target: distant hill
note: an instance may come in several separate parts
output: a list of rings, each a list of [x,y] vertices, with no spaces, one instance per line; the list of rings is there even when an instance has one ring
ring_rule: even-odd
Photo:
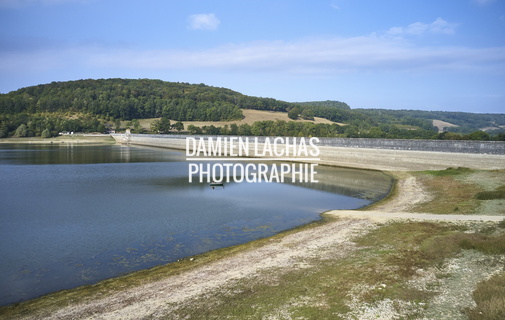
[[[353,109],[344,102],[335,101],[286,102],[278,99],[248,96],[232,90],[199,84],[194,84],[147,79],[116,79],[91,79],[51,83],[28,87],[0,95],[0,137],[54,135],[61,131],[105,132],[114,127],[119,130],[124,129],[123,122],[137,132],[151,131],[138,124],[138,120],[164,118],[177,121],[206,122],[228,121],[232,123],[244,118],[243,109],[282,112],[286,112],[288,117],[298,123],[296,126],[286,124],[282,121],[276,123],[272,118],[260,119],[254,128],[248,128],[245,123],[242,131],[231,130],[220,132],[208,124],[206,129],[192,131],[213,134],[240,132],[244,134],[278,135],[287,134],[301,134],[329,136],[387,138],[411,138],[490,139],[486,133],[468,137],[463,136],[484,128],[493,134],[505,132],[505,115],[431,111],[372,109]],[[455,125],[443,129],[458,134],[440,135],[432,120],[443,121]],[[316,118],[328,119],[330,123],[314,122]],[[303,119],[306,124],[299,124]]]
[[[117,119],[126,120],[165,117],[176,120],[187,121],[224,121],[241,119],[243,115],[240,109],[249,109],[287,112],[299,104],[274,99],[248,96],[229,89],[209,86],[202,84],[194,84],[145,79],[88,79],[79,81],[56,82],[24,88],[5,94],[0,94],[0,114],[32,113],[49,112],[77,112],[110,117]],[[304,105],[303,109],[309,108],[313,110],[314,116],[342,122],[351,120],[355,117],[363,118],[360,114],[353,114],[345,103],[335,101],[330,104],[315,102]]]
[[[448,126],[444,128],[445,131],[465,134],[484,129],[496,133],[501,132],[505,132],[504,128],[505,124],[505,114],[488,114],[476,113],[456,112],[434,111],[408,110],[369,109],[353,109],[353,110],[370,116],[382,123],[397,122],[408,122],[414,119],[423,120],[427,123],[433,124],[433,120],[438,120],[452,124],[452,126]]]

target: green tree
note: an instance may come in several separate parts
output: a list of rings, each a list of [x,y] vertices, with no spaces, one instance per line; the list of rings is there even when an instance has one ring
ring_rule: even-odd
[[[97,127],[97,132],[104,133],[106,132],[106,128],[104,124],[103,123],[99,123]]]
[[[301,118],[307,120],[314,120],[314,111],[311,109],[305,108],[301,113]]]
[[[359,128],[354,125],[349,125],[345,127],[344,126],[346,137],[352,138],[356,138],[359,137]]]
[[[133,131],[136,133],[141,133],[142,131],[142,125],[141,127],[140,123],[138,119],[133,119],[132,122],[133,127]]]
[[[461,140],[462,138],[462,136],[456,133],[446,131],[436,135],[435,139],[444,140]]]
[[[151,131],[159,133],[167,133],[170,131],[171,127],[170,120],[166,117],[161,117],[160,119],[154,120],[151,124]]]
[[[200,134],[202,133],[202,129],[199,127],[195,126],[191,124],[191,125],[187,126],[189,127],[187,128],[190,134]]]
[[[180,121],[176,122],[176,123],[172,125],[172,128],[178,131],[179,132],[183,130],[184,130],[184,124]]]
[[[48,130],[47,128],[43,130],[41,134],[41,137],[44,138],[49,138],[51,137],[51,133],[49,129]]]
[[[464,136],[465,139],[474,140],[478,140],[485,141],[490,140],[490,137],[488,133],[483,131],[475,131],[468,135]]]
[[[252,130],[250,125],[246,123],[245,124],[241,124],[238,128],[238,134],[240,135],[247,136],[252,135]]]
[[[290,109],[288,113],[288,117],[294,120],[297,120],[299,116],[301,111],[299,107],[294,107]]]
[[[238,125],[235,123],[234,123],[230,125],[230,135],[238,135],[239,129]]]
[[[3,138],[8,136],[9,130],[7,124],[4,122],[0,121],[0,138]]]
[[[22,124],[16,129],[14,137],[26,137],[27,135],[27,126],[24,124]]]

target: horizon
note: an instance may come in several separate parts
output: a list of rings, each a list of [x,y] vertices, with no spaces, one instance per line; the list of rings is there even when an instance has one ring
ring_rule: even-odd
[[[345,103],[349,106],[351,110],[367,109],[380,110],[411,111],[437,112],[460,113],[488,114],[505,114],[505,112],[483,112],[461,111],[432,110],[410,109],[398,109],[378,108],[368,107],[370,108],[362,107],[354,107],[350,105],[344,101],[336,100],[322,100],[300,101],[286,101],[278,99],[274,97],[257,97],[260,98],[269,98],[286,102],[291,103],[298,103],[323,102],[328,101],[341,102]],[[90,78],[86,79],[82,79],[62,81],[52,81],[48,83],[35,84],[31,86],[18,88],[18,89],[8,92],[8,93],[30,87],[42,85],[48,85],[54,82],[68,82],[86,80],[102,80],[115,79],[113,78],[107,78],[93,79]],[[151,79],[143,78],[135,79],[123,78],[119,78],[126,80],[158,80],[166,82],[181,83],[186,83],[179,81],[167,81],[159,79]],[[218,88],[229,89],[235,91],[230,88],[219,87],[208,85],[204,83],[188,83],[191,85],[196,85],[203,84],[207,86]],[[237,90],[238,93],[243,94]],[[1,94],[8,94],[6,93],[0,93]],[[282,112],[281,110],[277,112]]]
[[[374,109],[488,113],[504,113],[505,107],[505,2],[497,0],[468,0],[450,3],[431,0],[369,2],[364,0],[324,0],[310,1],[260,0],[253,3],[247,0],[202,2],[194,0],[152,0],[141,2],[126,0],[0,0],[0,93],[6,93],[27,87],[48,83],[102,78],[155,79],[172,82],[203,83],[210,86],[227,88],[249,96],[268,97],[289,102],[344,101],[353,109]]]

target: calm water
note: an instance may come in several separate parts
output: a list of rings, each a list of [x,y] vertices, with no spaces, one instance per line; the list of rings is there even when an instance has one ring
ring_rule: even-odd
[[[287,184],[249,183],[227,184],[225,189],[219,188],[212,190],[208,185],[188,182],[188,165],[182,152],[164,149],[110,145],[66,145],[0,145],[0,306],[21,301],[59,290],[97,282],[103,279],[174,261],[181,258],[271,235],[281,231],[319,219],[321,212],[331,209],[349,209],[362,207],[380,198],[389,191],[390,181],[386,176],[374,172],[318,167],[320,184],[291,185]]]

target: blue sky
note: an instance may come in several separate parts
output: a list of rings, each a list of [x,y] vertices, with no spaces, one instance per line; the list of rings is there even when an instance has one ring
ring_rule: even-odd
[[[346,102],[353,108],[380,108],[505,113],[505,0],[191,0],[0,0],[0,92],[5,93],[23,87],[52,82],[93,78],[150,78],[179,82],[200,83],[232,89],[248,95],[270,97],[288,101],[337,100]]]

